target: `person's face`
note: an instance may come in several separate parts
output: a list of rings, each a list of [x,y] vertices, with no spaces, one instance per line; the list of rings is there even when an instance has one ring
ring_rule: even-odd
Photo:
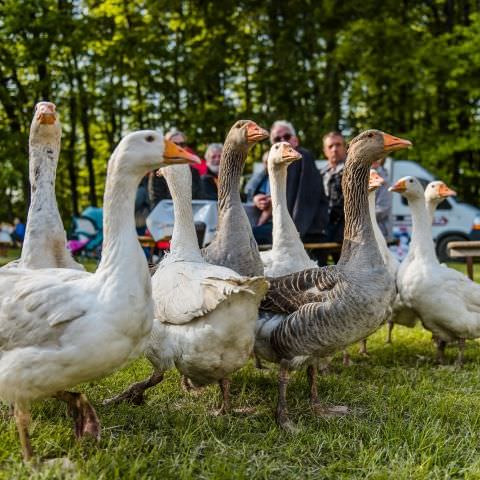
[[[207,165],[210,170],[215,173],[218,173],[220,162],[222,151],[223,150],[217,149],[210,152],[207,159],[206,160]]]
[[[185,138],[182,134],[178,133],[171,137],[170,140],[177,145],[183,148],[187,145],[186,144]]]
[[[285,126],[280,125],[272,129],[270,133],[270,140],[272,144],[283,141],[290,143],[291,146],[295,148],[298,146],[298,138],[292,134],[290,130]]]
[[[335,165],[344,161],[346,156],[346,147],[344,138],[336,135],[328,137],[324,140],[324,154],[330,164],[334,164]]]

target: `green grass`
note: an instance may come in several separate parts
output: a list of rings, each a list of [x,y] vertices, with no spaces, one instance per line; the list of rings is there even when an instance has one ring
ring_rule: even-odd
[[[103,407],[100,401],[118,392],[133,381],[144,378],[150,371],[149,363],[142,359],[102,381],[80,386],[96,407],[103,425],[102,438],[98,446],[90,442],[76,443],[63,405],[53,401],[38,403],[33,407],[32,438],[36,453],[43,459],[66,456],[75,463],[75,470],[68,474],[68,478],[109,479],[167,478],[264,479],[331,478],[411,479],[480,478],[480,347],[475,341],[467,343],[465,367],[458,371],[453,365],[457,348],[448,348],[447,355],[451,366],[437,367],[433,361],[434,351],[429,334],[418,327],[414,329],[395,327],[393,346],[384,345],[385,329],[381,329],[369,341],[370,358],[359,357],[356,345],[350,349],[355,364],[348,368],[342,366],[340,357],[336,358],[329,374],[319,378],[320,396],[328,404],[344,404],[352,407],[352,414],[343,418],[325,419],[314,416],[309,408],[306,376],[302,370],[292,375],[288,398],[291,417],[300,429],[295,435],[282,432],[275,425],[273,411],[277,396],[276,367],[266,372],[255,370],[251,364],[233,376],[232,395],[233,407],[255,407],[256,413],[249,415],[235,414],[217,418],[212,413],[220,400],[216,386],[207,387],[197,395],[183,393],[179,386],[179,375],[173,371],[168,374],[165,381],[149,393],[146,405],[139,407],[127,405]],[[0,436],[0,479],[57,478],[62,474],[58,468],[44,466],[35,472],[22,464],[15,426],[3,406]]]

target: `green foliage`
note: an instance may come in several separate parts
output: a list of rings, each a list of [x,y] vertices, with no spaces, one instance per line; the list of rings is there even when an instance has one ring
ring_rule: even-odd
[[[476,203],[480,192],[480,84],[480,15],[478,2],[441,0],[416,2],[387,0],[299,2],[199,1],[108,0],[101,2],[85,0],[26,0],[22,2],[7,0],[0,3],[0,218],[24,215],[28,201],[27,139],[34,104],[43,98],[56,102],[64,125],[63,150],[58,174],[57,191],[64,216],[95,202],[102,194],[107,158],[122,135],[131,129],[176,127],[186,131],[192,146],[202,154],[208,141],[221,141],[235,118],[251,117],[267,128],[275,118],[288,118],[297,127],[303,144],[321,157],[321,137],[327,130],[342,129],[350,136],[365,128],[375,127],[413,139],[415,148],[408,153],[455,187],[466,200]]]

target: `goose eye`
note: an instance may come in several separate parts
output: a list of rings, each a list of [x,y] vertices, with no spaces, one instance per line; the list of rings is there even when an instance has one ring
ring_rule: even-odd
[[[147,135],[145,139],[146,141],[151,143],[152,142],[156,139],[155,138],[153,135]]]
[[[413,183],[413,180],[411,179],[408,181],[411,183]]]
[[[373,137],[373,133],[370,133],[369,132],[368,137],[372,138],[370,137]]]
[[[275,148],[277,151],[279,147],[279,145],[276,145]]]

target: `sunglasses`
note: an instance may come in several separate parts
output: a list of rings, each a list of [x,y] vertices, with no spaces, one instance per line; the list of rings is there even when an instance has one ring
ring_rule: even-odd
[[[274,143],[277,143],[281,141],[287,141],[287,142],[291,139],[293,135],[289,133],[287,133],[282,136],[277,136],[273,138]]]

